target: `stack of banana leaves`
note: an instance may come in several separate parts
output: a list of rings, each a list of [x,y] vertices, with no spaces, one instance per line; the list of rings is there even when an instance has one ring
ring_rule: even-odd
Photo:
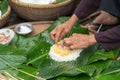
[[[67,20],[68,20],[68,17],[61,17],[53,23],[49,28],[41,33],[31,37],[27,37],[19,35],[16,34],[12,42],[8,45],[0,45],[0,73],[4,75],[13,80],[45,80],[43,79],[50,80],[119,80],[120,78],[120,63],[119,59],[117,62],[116,58],[118,54],[119,50],[119,48],[117,48],[108,52],[107,52],[98,44],[96,44],[84,49],[81,53],[81,55],[75,60],[74,61],[58,62],[51,59],[48,54],[49,54],[50,47],[54,44],[53,40],[51,40],[50,35],[49,33],[58,25],[62,24],[63,23]],[[74,33],[88,34],[88,29],[80,27],[80,23],[76,23],[71,31],[63,37],[68,37]]]

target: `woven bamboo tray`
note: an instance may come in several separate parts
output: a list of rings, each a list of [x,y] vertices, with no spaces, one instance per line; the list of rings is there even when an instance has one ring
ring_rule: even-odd
[[[3,27],[3,26],[7,21],[9,17],[11,10],[11,8],[9,6],[8,9],[6,13],[2,15],[1,19],[0,20],[0,28]]]
[[[59,17],[62,16],[63,16],[67,15],[71,13],[73,9],[74,0],[67,0],[61,3],[55,4],[42,5],[36,4],[29,4],[21,2],[18,0],[8,0],[11,6],[16,13],[22,18],[28,20],[36,21],[40,20],[49,21],[54,20]]]

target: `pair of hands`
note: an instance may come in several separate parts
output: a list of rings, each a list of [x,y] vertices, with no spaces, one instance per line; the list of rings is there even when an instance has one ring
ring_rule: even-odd
[[[63,40],[65,45],[66,46],[71,49],[74,49],[85,48],[91,45],[96,43],[95,36],[93,35],[91,35],[77,34],[76,33],[74,34],[68,38],[66,38]],[[56,27],[50,34],[51,38],[56,42],[57,42],[66,34],[72,29],[72,26],[69,26],[69,23],[67,22],[64,23]]]

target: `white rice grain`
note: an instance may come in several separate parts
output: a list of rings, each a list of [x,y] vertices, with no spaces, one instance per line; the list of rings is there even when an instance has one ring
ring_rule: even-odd
[[[82,49],[72,50],[70,54],[65,56],[62,56],[58,54],[60,53],[55,53],[54,49],[54,45],[53,45],[50,50],[49,55],[52,59],[58,62],[68,61],[72,61],[77,59],[80,55],[80,53],[84,50]]]
[[[36,4],[49,4],[55,2],[57,0],[18,0],[25,3]]]

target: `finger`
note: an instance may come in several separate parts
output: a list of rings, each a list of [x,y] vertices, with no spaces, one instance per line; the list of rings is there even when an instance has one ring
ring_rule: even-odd
[[[96,33],[96,27],[92,26],[88,26],[88,30],[93,33]]]
[[[95,30],[98,28],[95,26],[88,26],[88,28]]]
[[[66,42],[64,41],[69,41],[70,39],[71,38],[66,38],[62,41]]]
[[[64,29],[61,33],[60,38],[61,39],[64,35],[68,33],[70,31],[68,29]]]
[[[61,32],[59,39],[60,39],[66,34],[63,30],[63,32]]]
[[[77,45],[72,45],[68,47],[72,50],[81,48]]]
[[[73,34],[71,35],[74,36],[78,35],[79,34],[75,33]]]
[[[56,33],[55,38],[55,42],[58,42],[61,32],[60,31]]]
[[[60,40],[60,35],[62,31],[57,31],[56,35],[55,36],[55,42],[58,42],[59,38]]]
[[[93,33],[96,33],[96,30],[92,29],[93,28],[88,28],[89,31]]]
[[[55,38],[56,32],[55,30],[51,32],[50,35],[51,39],[55,41],[56,36]]]
[[[118,57],[117,60],[120,60],[120,57]]]
[[[71,42],[70,38],[65,38],[63,41],[65,46],[69,46],[72,45],[72,40]]]

